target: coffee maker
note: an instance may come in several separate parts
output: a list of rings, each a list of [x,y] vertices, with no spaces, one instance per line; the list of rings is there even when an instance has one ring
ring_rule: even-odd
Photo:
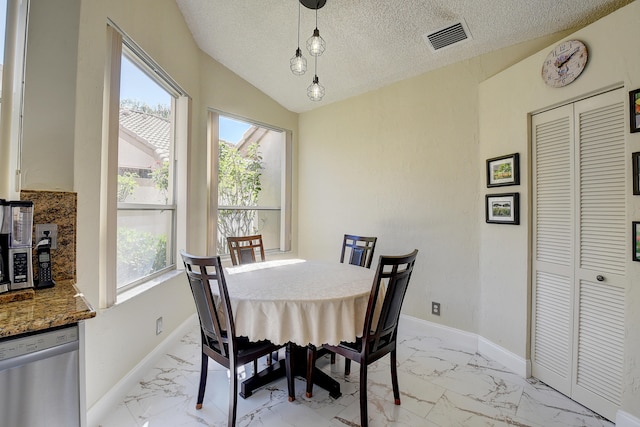
[[[2,201],[0,207],[3,211],[0,229],[0,258],[2,258],[2,274],[4,283],[8,282],[8,290],[15,290],[29,288],[33,288],[32,245],[33,219],[33,201]]]

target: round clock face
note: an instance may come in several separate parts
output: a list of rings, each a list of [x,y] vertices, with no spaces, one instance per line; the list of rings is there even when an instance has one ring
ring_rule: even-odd
[[[586,46],[581,41],[575,40],[570,40],[558,44],[547,56],[543,64],[542,71],[542,77],[546,84],[552,87],[562,87],[571,83],[581,74],[584,69],[588,59],[588,54]]]

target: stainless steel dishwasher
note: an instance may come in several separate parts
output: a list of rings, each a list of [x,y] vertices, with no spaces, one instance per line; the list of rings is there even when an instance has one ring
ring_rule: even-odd
[[[80,408],[79,359],[79,333],[77,324],[32,334],[0,339],[0,427],[73,427],[81,425]]]

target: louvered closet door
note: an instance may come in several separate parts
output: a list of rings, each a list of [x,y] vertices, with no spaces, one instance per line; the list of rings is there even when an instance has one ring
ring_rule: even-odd
[[[534,159],[532,167],[534,187],[533,206],[534,217],[533,226],[533,255],[532,366],[533,375],[565,394],[571,395],[571,371],[573,350],[574,252],[574,169],[573,106],[568,105],[532,117],[532,135]]]
[[[533,328],[532,361],[533,375],[607,418],[613,419],[621,403],[624,326],[624,288],[626,281],[626,256],[627,252],[625,190],[625,124],[624,95],[620,89],[534,116],[532,120],[534,164],[534,197]]]
[[[573,398],[609,418],[614,420],[616,410],[621,404],[624,339],[624,293],[626,278],[626,264],[629,248],[626,231],[625,179],[627,175],[625,165],[625,120],[624,95],[619,91],[615,91],[576,103],[575,108],[576,131],[579,139],[579,193],[577,241],[581,250],[577,253],[576,286],[577,295],[574,344],[576,350],[574,360],[576,378],[572,394]]]

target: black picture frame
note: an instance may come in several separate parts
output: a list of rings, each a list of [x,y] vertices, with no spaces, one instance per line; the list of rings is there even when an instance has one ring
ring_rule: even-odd
[[[629,109],[630,115],[629,119],[630,127],[630,133],[640,132],[640,89],[636,89],[629,92]]]
[[[503,193],[501,194],[487,194],[485,197],[485,220],[488,223],[519,225],[519,193]]]
[[[640,152],[633,152],[632,155],[632,169],[633,195],[640,195]]]
[[[640,221],[633,221],[632,224],[632,260],[640,262]]]
[[[519,162],[519,153],[515,153],[486,160],[486,180],[488,188],[494,187],[516,185],[520,185]]]

